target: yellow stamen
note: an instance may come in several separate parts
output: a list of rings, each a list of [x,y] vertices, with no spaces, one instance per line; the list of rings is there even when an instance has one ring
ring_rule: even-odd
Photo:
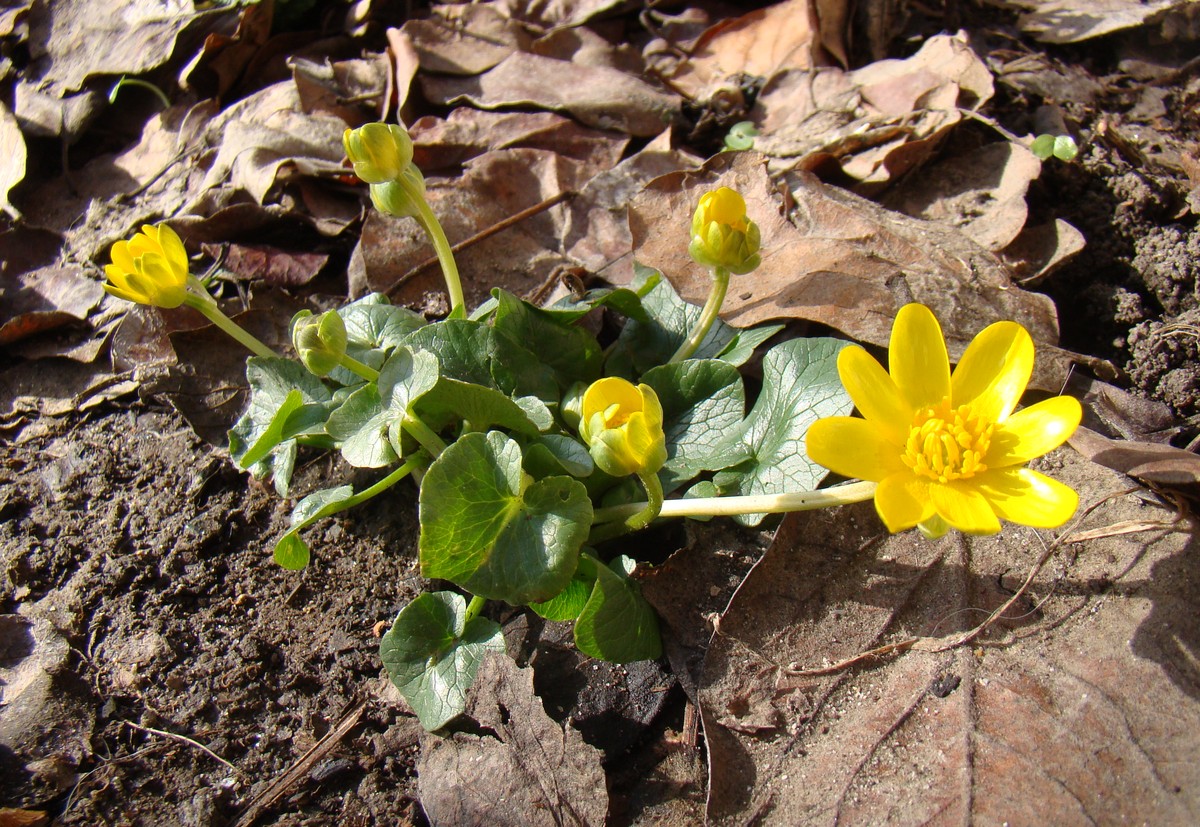
[[[942,483],[960,479],[967,479],[988,469],[982,460],[987,453],[995,424],[984,420],[968,405],[952,408],[948,398],[937,405],[921,409],[916,412],[901,460],[917,474]]]

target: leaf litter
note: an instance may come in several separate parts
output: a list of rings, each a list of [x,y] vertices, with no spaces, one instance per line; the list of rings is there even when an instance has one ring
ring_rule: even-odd
[[[676,681],[687,701],[656,705],[618,752],[599,725],[575,729],[570,708],[549,704],[552,658],[487,659],[461,731],[417,740],[402,700],[376,695],[372,626],[422,586],[411,567],[413,528],[374,508],[361,525],[335,521],[324,538],[345,556],[295,582],[265,562],[284,513],[233,473],[223,455],[224,432],[245,403],[240,354],[184,313],[122,312],[92,281],[112,242],[147,222],[167,218],[225,285],[227,308],[270,344],[287,341],[282,308],[327,307],[374,289],[416,309],[445,311],[415,225],[369,212],[343,161],[341,130],[399,110],[410,125],[434,209],[455,241],[472,304],[496,287],[541,296],[582,279],[628,285],[638,264],[660,269],[687,301],[702,301],[708,286],[678,240],[700,189],[735,184],[763,231],[764,267],[732,288],[723,318],[738,327],[773,319],[882,347],[898,306],[919,299],[942,319],[953,357],[988,322],[1013,317],[1030,329],[1042,352],[1034,387],[1057,393],[1076,362],[1096,370],[1121,354],[1087,347],[1064,295],[1027,290],[1087,266],[1079,209],[1045,200],[1047,183],[1072,177],[1027,152],[1038,125],[1013,107],[1014,95],[1061,105],[1059,123],[1091,140],[1090,168],[1152,182],[1125,194],[1146,215],[1166,174],[1195,190],[1194,154],[1147,90],[1116,120],[1096,115],[1113,79],[981,48],[978,32],[928,35],[905,57],[851,64],[845,7],[791,0],[727,19],[698,8],[631,16],[614,3],[437,5],[427,17],[401,22],[365,3],[318,39],[271,31],[282,2],[199,11],[131,1],[112,11],[121,31],[65,2],[24,4],[0,13],[0,36],[29,43],[29,65],[0,64],[17,106],[0,110],[0,203],[13,219],[4,224],[3,346],[20,360],[0,373],[0,425],[17,453],[0,496],[11,617],[39,625],[5,690],[5,742],[27,759],[4,791],[16,804],[59,807],[72,824],[112,808],[100,780],[142,783],[159,771],[139,764],[121,721],[137,717],[148,749],[155,730],[180,730],[273,789],[198,781],[218,768],[177,740],[168,753],[179,800],[127,799],[136,812],[168,824],[280,816],[297,808],[335,819],[416,820],[415,800],[430,823],[695,823],[703,809],[713,823],[923,822],[930,819],[1041,820],[1195,819],[1197,696],[1194,537],[1169,500],[1129,488],[1126,473],[1157,489],[1193,492],[1197,474],[1186,390],[1172,391],[1165,415],[1102,388],[1085,396],[1100,428],[1046,459],[1095,506],[1058,539],[1031,531],[997,538],[884,536],[871,509],[787,518],[777,531],[691,524],[656,537],[660,566],[638,576],[663,621],[670,675],[655,676],[661,701]],[[1079,26],[1081,3],[1037,3],[1017,24],[1049,43],[1106,34]],[[83,672],[97,693],[41,694],[63,635],[86,646]],[[154,77],[176,102],[158,113],[122,98],[110,110],[97,91],[117,73]],[[1182,388],[1191,327],[1181,323],[1158,336],[1164,367],[1134,374],[1152,397],[1165,376]],[[158,499],[129,489],[108,502],[104,526],[49,511],[40,492],[83,513],[110,475],[163,491]],[[1123,29],[1162,33],[1178,3],[1116,12]],[[739,120],[758,128],[753,151],[712,155],[717,138]],[[335,595],[359,558],[379,584],[365,603]],[[303,775],[303,752],[329,732],[342,755]],[[111,447],[128,416],[143,468],[131,468]],[[974,116],[1002,97],[1014,142]],[[264,680],[285,704],[265,705],[236,684]],[[1177,100],[1196,100],[1195,81],[1174,66],[1146,76],[1185,80]],[[191,667],[173,640],[197,634],[207,647]],[[690,742],[678,709],[697,709],[704,737]],[[234,629],[241,679],[218,656]],[[1173,221],[1193,234],[1195,209],[1182,197]],[[544,653],[550,631],[529,630],[523,646]],[[321,467],[302,472],[297,497],[320,484]],[[638,683],[634,674],[605,673],[621,695]],[[45,715],[62,737],[43,742],[33,718]],[[68,538],[46,548],[32,539],[48,527]],[[61,158],[43,143],[50,135],[73,145]],[[247,710],[230,718],[206,713],[216,703]],[[1061,321],[1079,354],[1058,348]],[[157,608],[154,632],[134,598]],[[50,258],[21,260],[50,241]],[[175,615],[198,611],[190,632]]]

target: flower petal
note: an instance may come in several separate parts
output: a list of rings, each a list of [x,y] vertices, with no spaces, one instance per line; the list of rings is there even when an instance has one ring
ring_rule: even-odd
[[[879,482],[875,494],[875,504],[877,512],[890,532],[894,533],[905,530],[924,522],[935,516],[934,507],[929,496],[930,483],[905,469],[904,471],[890,476]]]
[[[929,495],[937,514],[953,527],[965,533],[984,535],[1000,532],[1000,522],[989,500],[979,491],[974,478],[969,482],[932,483],[929,487]]]
[[[896,317],[891,334],[889,353],[890,374],[904,397],[913,409],[936,405],[949,396],[951,387],[948,356],[940,325],[929,308],[916,303],[903,306]]]
[[[169,267],[177,273],[181,272],[186,273],[188,269],[188,257],[185,246],[179,236],[169,225],[159,225],[158,240]]]
[[[1078,506],[1078,495],[1073,489],[1047,476],[1026,468],[989,470],[978,477],[980,493],[986,498],[997,515],[1011,522],[1036,528],[1054,528],[1060,526],[1072,517]]]
[[[979,415],[992,422],[1003,422],[1015,408],[1028,383],[1034,363],[1034,344],[1028,332],[1016,322],[1004,321],[987,326],[969,345],[953,374],[951,381],[953,406],[970,404]]]
[[[901,460],[901,450],[887,438],[885,432],[871,422],[855,417],[829,417],[820,419],[809,427],[806,437],[806,448],[809,459],[843,476],[870,481],[879,481],[891,475],[907,470]]]
[[[873,356],[860,346],[853,345],[844,348],[838,353],[837,365],[841,381],[858,410],[865,418],[884,431],[887,437],[899,447],[905,444],[912,421],[914,412],[891,377]]]
[[[1056,448],[1072,435],[1080,423],[1082,412],[1080,403],[1072,397],[1058,396],[1039,402],[1012,415],[995,429],[989,450],[984,461],[989,469],[998,469],[1023,464]]]
[[[134,257],[129,249],[129,241],[122,240],[114,243],[111,249],[110,254],[114,266],[122,272],[126,273],[134,271],[135,267]]]

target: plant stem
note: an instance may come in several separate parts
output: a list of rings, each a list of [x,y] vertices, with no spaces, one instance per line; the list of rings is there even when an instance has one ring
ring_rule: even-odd
[[[697,323],[686,339],[668,361],[668,364],[682,361],[690,357],[698,348],[708,333],[717,318],[727,292],[730,278],[730,272],[725,267],[715,267],[713,273],[713,280],[710,292]]]
[[[486,603],[486,599],[478,595],[473,595],[467,607],[464,618],[464,625],[468,623],[476,617]]]
[[[670,500],[663,503],[658,517],[719,516],[731,516],[756,513],[778,513],[809,510],[851,504],[868,500],[874,496],[876,483],[861,481],[826,489],[770,495],[758,495]],[[648,504],[631,504],[595,510],[593,524],[627,520],[643,511]]]
[[[215,299],[211,297],[194,276],[189,276],[189,293],[184,303],[200,312],[216,326],[258,356],[279,359],[280,355],[239,326],[221,311]]]
[[[383,492],[423,465],[425,461],[418,455],[412,455],[405,462],[389,474],[372,485],[340,503],[344,507],[337,510],[355,506]]]
[[[638,505],[638,510],[619,522],[615,520],[604,525],[593,528],[589,536],[589,542],[599,542],[646,528],[661,512],[664,505],[664,498],[662,486],[657,473],[638,473],[639,478],[647,492],[648,502]],[[633,508],[636,506],[625,506],[617,508]],[[612,509],[602,509],[607,511]]]
[[[431,209],[420,188],[413,183],[407,176],[401,176],[397,181],[417,210],[415,218],[429,237],[442,270],[449,295],[452,317],[458,310],[460,315],[465,315],[465,302],[459,274],[450,244],[436,216]]]
[[[401,421],[402,428],[415,438],[420,445],[435,459],[446,449],[447,445],[440,437],[421,420],[406,413]]]
[[[379,371],[346,354],[342,354],[339,361],[341,365],[369,382],[376,381],[379,376]]]

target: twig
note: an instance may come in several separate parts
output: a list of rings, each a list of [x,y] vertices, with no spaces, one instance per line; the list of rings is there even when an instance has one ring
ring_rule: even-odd
[[[193,739],[179,734],[140,725],[123,719],[120,723],[140,731],[161,736],[195,747],[239,775],[243,774],[241,770],[233,764],[218,755],[204,745]]]
[[[235,823],[233,827],[248,827],[261,815],[272,806],[294,785],[310,771],[313,766],[335,747],[347,733],[357,725],[365,709],[367,701],[362,701],[352,710],[330,731],[286,771],[268,786],[248,806]]]
[[[522,221],[548,209],[576,195],[574,191],[567,190],[559,193],[543,201],[490,226],[460,242],[450,248],[451,253],[455,254],[496,234]],[[404,284],[439,263],[436,256],[427,259],[411,269],[395,281],[383,292],[390,297]]]

